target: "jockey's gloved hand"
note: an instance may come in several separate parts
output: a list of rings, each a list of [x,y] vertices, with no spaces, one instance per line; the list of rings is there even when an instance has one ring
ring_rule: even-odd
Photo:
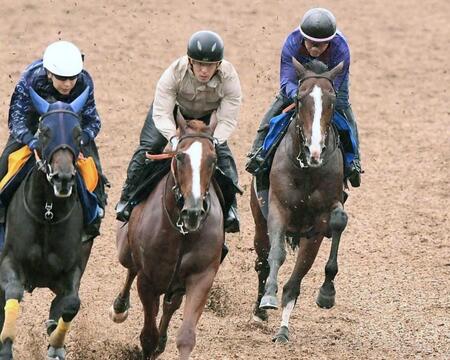
[[[296,103],[298,99],[297,96],[297,91],[295,91],[291,94],[290,99],[291,101],[295,103]]]
[[[178,145],[179,140],[177,136],[172,136],[169,141],[171,145],[172,149],[172,151],[175,151]]]
[[[29,148],[33,151],[37,149],[39,145],[38,139],[33,137],[27,144]]]
[[[81,136],[81,145],[83,146],[87,145],[91,141],[91,137],[89,133],[85,130],[83,130]]]

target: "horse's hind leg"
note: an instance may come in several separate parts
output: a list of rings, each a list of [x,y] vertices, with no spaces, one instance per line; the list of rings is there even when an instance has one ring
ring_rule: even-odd
[[[205,306],[217,269],[210,269],[206,272],[192,275],[186,279],[186,296],[183,314],[183,321],[178,333],[176,341],[180,360],[188,360],[196,342],[196,326]]]
[[[325,267],[325,280],[319,291],[319,293],[316,302],[319,307],[328,309],[334,306],[335,302],[335,296],[334,279],[338,271],[338,266],[337,259],[339,246],[341,235],[347,224],[348,217],[341,203],[338,203],[335,209],[331,212],[329,224],[332,235],[332,243],[329,258]]]
[[[175,311],[180,307],[184,293],[184,291],[178,291],[172,295],[171,299],[164,298],[163,309],[163,313],[160,321],[159,328],[159,337],[158,346],[156,350],[156,354],[160,354],[164,352],[167,341],[168,335],[167,337],[168,327],[171,319]]]
[[[255,223],[254,247],[257,254],[257,258],[255,261],[255,270],[258,275],[258,290],[257,299],[253,311],[253,319],[257,322],[267,321],[268,317],[267,310],[260,308],[261,299],[264,294],[266,281],[269,274],[270,268],[267,260],[270,249],[270,243],[267,231],[267,223],[260,209],[253,189],[252,188],[251,197],[251,208]]]
[[[285,343],[289,341],[289,323],[290,317],[299,296],[300,292],[301,281],[310,269],[314,262],[321,244],[324,235],[318,235],[311,239],[301,238],[297,255],[295,266],[289,279],[283,287],[282,304],[282,319],[280,329],[273,339],[274,342]]]
[[[143,360],[152,360],[156,358],[155,350],[157,348],[159,336],[159,332],[156,326],[156,318],[158,314],[159,306],[159,295],[154,293],[144,274],[140,273],[137,279],[137,288],[144,310],[144,325],[140,335],[140,340],[143,352]]]

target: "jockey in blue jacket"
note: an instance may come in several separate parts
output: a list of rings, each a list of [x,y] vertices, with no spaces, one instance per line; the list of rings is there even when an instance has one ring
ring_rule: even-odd
[[[28,66],[22,74],[11,98],[9,113],[8,124],[10,135],[0,159],[0,180],[6,175],[8,168],[8,155],[26,145],[33,151],[38,147],[38,141],[35,135],[38,128],[39,116],[32,103],[29,90],[31,86],[39,95],[50,103],[57,101],[69,103],[74,100],[89,86],[89,93],[88,98],[80,114],[82,131],[82,152],[85,157],[92,156],[99,172],[100,183],[95,192],[103,209],[106,203],[106,195],[104,189],[104,184],[106,180],[102,174],[98,151],[94,140],[101,128],[101,122],[96,107],[94,96],[94,87],[92,79],[88,72],[83,69],[83,57],[79,49],[72,43],[65,41],[58,41],[49,45],[44,52],[43,59],[37,60]],[[0,223],[5,221],[5,207],[0,203]],[[92,229],[93,235],[98,235],[98,229]]]
[[[306,12],[298,28],[287,37],[282,50],[280,68],[280,91],[271,107],[264,117],[258,129],[256,138],[251,149],[246,167],[247,171],[253,174],[257,173],[264,160],[260,150],[269,129],[269,121],[294,101],[297,95],[298,77],[292,61],[292,57],[296,58],[301,64],[305,64],[315,59],[325,63],[330,70],[343,61],[344,65],[343,71],[334,79],[333,84],[337,94],[335,110],[344,116],[354,135],[356,143],[355,156],[350,168],[346,172],[349,180],[353,187],[360,187],[360,177],[361,171],[357,125],[349,101],[349,78],[350,56],[349,46],[345,37],[336,27],[336,21],[334,15],[328,10],[321,8],[313,8]]]

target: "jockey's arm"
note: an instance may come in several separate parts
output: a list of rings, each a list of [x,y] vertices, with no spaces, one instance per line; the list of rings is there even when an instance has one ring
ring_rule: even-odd
[[[172,65],[165,71],[157,83],[153,105],[153,120],[156,128],[168,141],[174,136],[176,136],[176,125],[173,112],[176,102],[178,83],[175,76]]]
[[[291,33],[286,40],[283,46],[280,63],[280,88],[283,94],[287,97],[291,99],[296,95],[298,84],[298,76],[296,72],[295,68],[292,62],[292,57],[295,57],[298,61],[298,56],[296,56],[299,52],[299,45],[297,45]]]
[[[214,133],[214,136],[218,141],[221,144],[228,140],[237,125],[239,111],[242,99],[242,95],[240,83],[238,75],[234,68],[230,67],[229,73],[225,74],[223,86],[224,96],[220,103],[216,114],[218,123]]]
[[[95,99],[94,94],[94,87],[93,82],[89,75],[85,72],[82,73],[85,77],[86,81],[85,80],[86,85],[90,87],[88,98],[81,112],[82,119],[81,124],[83,132],[88,138],[89,141],[93,141],[99,132],[101,127],[101,121],[98,113],[96,107]]]
[[[10,133],[14,139],[20,143],[27,144],[34,140],[34,135],[28,128],[26,124],[26,120],[29,112],[32,111],[33,107],[29,93],[25,73],[20,79],[11,98],[9,111],[8,126]]]

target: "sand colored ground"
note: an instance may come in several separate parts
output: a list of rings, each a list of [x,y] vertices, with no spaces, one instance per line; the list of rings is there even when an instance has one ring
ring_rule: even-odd
[[[137,359],[136,349],[143,320],[140,303],[134,288],[130,318],[120,326],[109,321],[107,311],[122,282],[124,271],[116,260],[114,206],[119,196],[129,158],[133,151],[159,76],[170,63],[184,52],[187,40],[192,32],[206,28],[219,32],[224,38],[227,58],[237,67],[245,96],[238,128],[230,143],[236,157],[245,194],[239,200],[242,222],[242,233],[226,237],[231,251],[218,274],[210,304],[201,319],[193,359],[361,359],[450,358],[450,295],[449,186],[450,128],[448,55],[450,51],[450,2],[442,0],[321,1],[320,5],[330,8],[337,17],[339,26],[347,36],[352,50],[351,99],[359,124],[364,173],[362,188],[351,191],[346,207],[350,221],[342,239],[337,280],[337,305],[331,310],[318,309],[314,301],[322,280],[330,243],[325,241],[316,262],[302,285],[302,292],[291,322],[291,342],[285,346],[275,346],[270,340],[279,325],[281,312],[273,312],[267,324],[259,328],[251,322],[251,310],[256,294],[256,275],[254,271],[253,222],[249,209],[249,175],[243,171],[245,158],[258,123],[277,91],[279,54],[284,38],[297,25],[304,11],[319,3],[311,1],[249,1],[225,0],[213,3],[205,0],[173,1],[11,1],[2,0],[0,30],[0,145],[6,142],[9,99],[20,74],[27,64],[39,57],[47,44],[59,38],[75,41],[86,55],[86,67],[94,77],[97,105],[104,124],[98,141],[105,171],[112,184],[102,236],[97,239],[81,288],[82,308],[74,323],[68,342],[69,359]],[[43,323],[46,318],[51,295],[47,290],[39,289],[24,298],[15,352],[17,359],[43,359],[47,343]],[[175,336],[181,317],[179,312],[174,319],[166,352],[161,359],[176,359]],[[294,257],[290,253],[280,276],[281,281],[287,279]]]

